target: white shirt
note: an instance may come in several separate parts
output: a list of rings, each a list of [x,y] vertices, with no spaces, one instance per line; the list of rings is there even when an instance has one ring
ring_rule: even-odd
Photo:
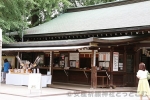
[[[143,71],[144,70],[138,70],[137,75],[136,76],[140,78],[138,79],[146,79],[144,78],[148,79],[147,78],[148,71],[147,70]]]

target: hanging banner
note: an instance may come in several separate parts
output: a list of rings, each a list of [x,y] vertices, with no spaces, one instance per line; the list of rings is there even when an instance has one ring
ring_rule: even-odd
[[[113,52],[113,71],[118,71],[118,67],[119,59],[119,53],[117,52]]]

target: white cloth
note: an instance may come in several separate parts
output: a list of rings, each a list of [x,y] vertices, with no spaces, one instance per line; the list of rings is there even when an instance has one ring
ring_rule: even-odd
[[[143,79],[147,78],[148,71],[147,70],[143,71],[144,70],[138,70],[137,75],[136,76],[140,78],[138,79]]]
[[[28,85],[29,77],[29,75],[27,74],[13,74],[7,73],[6,76],[6,84],[19,85]],[[41,87],[47,87],[47,84],[51,84],[51,77],[53,76],[49,75],[42,75],[41,79],[42,77],[41,82]]]

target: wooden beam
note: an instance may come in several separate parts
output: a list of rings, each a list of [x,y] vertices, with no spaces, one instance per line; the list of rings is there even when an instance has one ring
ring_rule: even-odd
[[[97,87],[97,68],[95,62],[96,64],[96,51],[94,50],[92,50],[91,59],[91,88],[96,89]]]
[[[136,47],[150,47],[150,42],[148,43],[138,43]]]
[[[96,89],[97,87],[97,67],[96,66],[92,66],[91,69],[91,87],[92,89]]]

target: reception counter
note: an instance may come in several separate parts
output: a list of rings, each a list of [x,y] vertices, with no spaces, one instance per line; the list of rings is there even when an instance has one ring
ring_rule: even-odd
[[[58,67],[52,67],[52,73],[53,77],[52,82],[57,83],[57,82],[66,83],[84,84],[89,85],[91,84],[91,70],[89,69],[82,69],[84,68],[80,69],[81,68],[75,69],[66,69]],[[132,75],[123,71],[114,72],[108,71],[107,72],[112,78],[112,84],[113,84],[120,87],[125,86],[129,86],[128,85],[127,85],[126,85],[126,81],[130,80],[130,81],[134,80],[133,77],[130,76]],[[97,80],[97,84],[100,85],[102,84],[102,79],[98,77],[101,76],[107,76],[106,71],[104,70],[97,70],[97,76],[98,76]],[[42,67],[44,68],[39,68],[41,71],[41,69],[45,70],[46,73],[49,68],[47,67]],[[106,83],[107,85],[107,81],[108,81],[108,85],[110,81],[111,80],[107,80],[105,78],[104,83]],[[45,72],[44,74],[46,74]],[[129,87],[130,86],[131,86],[130,84]]]
[[[53,78],[53,82],[63,82],[68,83],[83,84],[90,85],[91,83],[91,70],[89,69],[69,69],[57,68],[53,68],[53,76],[54,76]],[[106,71],[97,71],[97,76],[107,76]],[[99,83],[97,84],[101,84],[101,80],[98,78],[97,82]],[[106,79],[105,82],[106,84]]]
[[[17,85],[23,85],[28,86],[29,74],[21,74],[10,73],[6,74],[6,84]],[[51,84],[51,77],[53,76],[49,75],[42,75],[41,80],[41,87],[47,87],[47,84]]]

